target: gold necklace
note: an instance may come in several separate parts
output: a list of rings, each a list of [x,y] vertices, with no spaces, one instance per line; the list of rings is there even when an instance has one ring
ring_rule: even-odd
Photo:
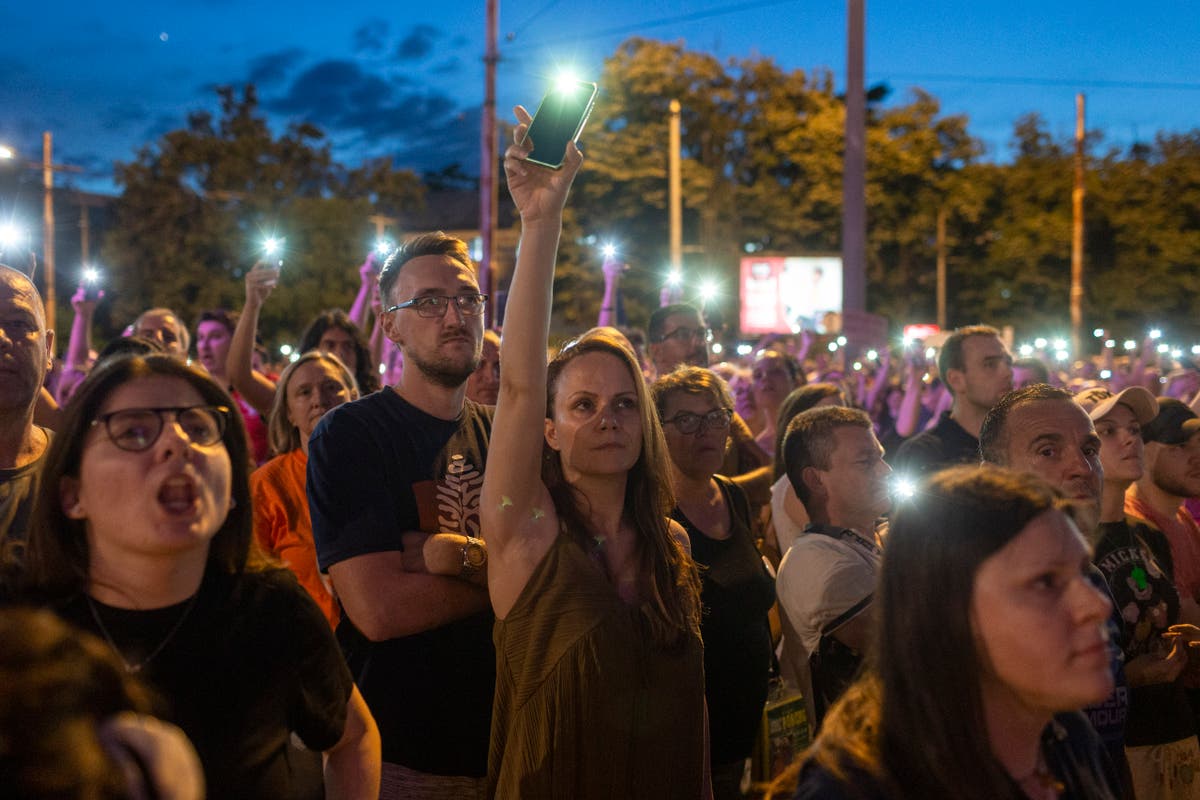
[[[132,665],[126,658],[105,625],[93,600],[89,594],[85,593],[85,598],[92,616],[104,638],[117,655],[128,673],[133,674],[140,673],[154,658],[158,656],[178,632],[194,607],[199,597],[199,590],[191,598],[173,627],[158,644],[142,661]]]

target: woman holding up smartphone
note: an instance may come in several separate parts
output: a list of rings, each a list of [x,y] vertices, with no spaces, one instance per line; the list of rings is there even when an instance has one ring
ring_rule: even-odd
[[[565,198],[583,157],[571,142],[559,171],[527,162],[532,145],[523,139],[531,118],[519,107],[515,142],[504,158],[509,187],[522,219],[522,236],[501,349],[503,368],[489,460],[481,497],[481,519],[489,550],[489,591],[495,612],[498,671],[489,774],[490,790],[497,797],[706,797],[711,793],[706,772],[702,650],[699,633],[699,583],[682,528],[667,517],[673,505],[668,456],[661,427],[633,353],[604,331],[592,331],[563,347],[547,368],[544,357],[550,318],[554,265]]]

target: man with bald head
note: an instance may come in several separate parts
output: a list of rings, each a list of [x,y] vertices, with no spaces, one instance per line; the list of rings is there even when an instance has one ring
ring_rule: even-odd
[[[45,455],[49,448],[51,432],[33,423],[34,407],[52,359],[53,332],[47,329],[43,304],[35,286],[24,274],[0,264],[0,554],[5,555],[12,549],[18,548],[24,539]],[[0,595],[4,592],[4,575],[0,574]]]

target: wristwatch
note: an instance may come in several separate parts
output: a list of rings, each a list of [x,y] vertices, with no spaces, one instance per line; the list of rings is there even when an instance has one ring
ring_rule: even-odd
[[[468,536],[466,542],[462,548],[462,568],[459,576],[469,578],[475,576],[484,568],[487,562],[487,549],[483,540]]]

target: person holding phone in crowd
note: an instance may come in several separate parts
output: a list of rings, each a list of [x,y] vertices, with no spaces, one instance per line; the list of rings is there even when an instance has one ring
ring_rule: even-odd
[[[525,160],[532,147],[524,138],[532,117],[518,107],[518,125],[504,161],[510,190],[523,224],[501,351],[503,369],[489,458],[505,467],[486,471],[481,500],[482,531],[489,547],[489,592],[496,617],[497,681],[489,775],[491,793],[498,797],[647,798],[708,796],[702,649],[699,631],[699,581],[683,529],[668,519],[673,504],[668,456],[663,434],[634,353],[609,333],[593,331],[564,346],[547,367],[545,361],[555,260],[565,200],[583,157],[570,142],[561,169],[547,169]]]

